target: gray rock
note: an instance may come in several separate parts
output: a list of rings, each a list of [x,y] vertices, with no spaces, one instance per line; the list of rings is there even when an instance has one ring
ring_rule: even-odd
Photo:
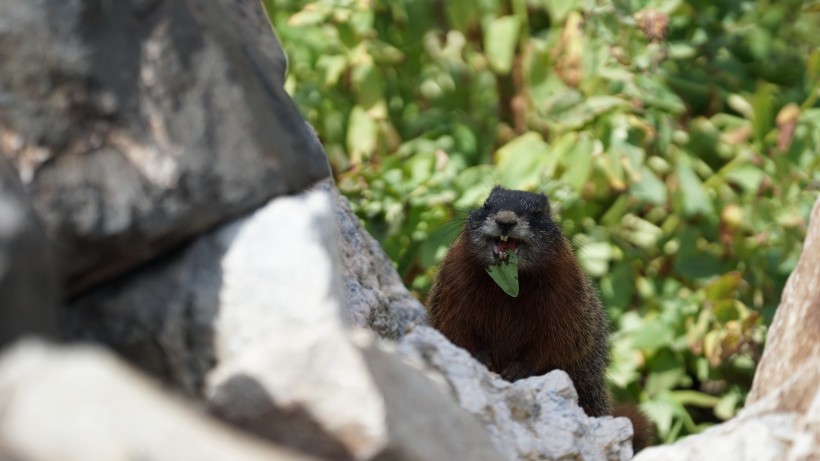
[[[465,460],[478,461],[503,459],[486,432],[475,418],[456,404],[451,394],[425,376],[421,371],[403,363],[401,358],[388,343],[376,341],[370,332],[362,332],[353,339],[364,354],[369,371],[384,401],[386,412],[386,423],[389,435],[387,445],[375,459],[397,461],[429,460],[434,461]]]
[[[343,283],[337,244],[339,238],[330,191],[320,188],[295,197],[280,197],[250,215],[203,236],[189,246],[130,275],[79,298],[71,307],[72,336],[104,341],[136,363],[188,393],[203,400],[211,412],[245,430],[295,448],[335,459],[495,459],[492,445],[483,430],[457,404],[434,387],[416,371],[381,353],[366,341],[363,350],[352,343],[342,314],[347,290]]]
[[[352,210],[347,199],[341,195],[332,181],[324,181],[322,187],[330,193],[333,200],[334,213],[341,237],[339,246],[342,260],[343,277],[346,288],[347,302],[345,311],[350,322],[354,325],[371,329],[384,338],[398,339],[415,326],[426,324],[425,309],[407,290],[392,263],[378,243],[360,224],[358,218]]]
[[[254,439],[210,418],[166,394],[155,384],[102,349],[86,347],[56,347],[37,341],[28,340],[17,344],[0,356],[0,395],[14,397],[0,399],[0,460],[48,461],[122,461],[138,459],[142,461],[204,461],[211,460],[274,461],[279,460],[308,461],[313,458]]]
[[[25,334],[38,334],[53,337],[57,336],[57,306],[60,295],[57,284],[57,277],[50,246],[44,232],[31,209],[17,175],[4,157],[0,156],[0,347]]]
[[[418,327],[402,339],[398,350],[419,367],[434,375],[441,384],[452,392],[462,407],[479,418],[489,433],[497,449],[509,460],[530,460],[539,459],[626,460],[632,457],[631,437],[633,428],[626,418],[603,417],[599,418],[588,417],[577,404],[577,394],[567,374],[560,370],[510,383],[502,379],[475,360],[465,351],[455,346],[436,330],[428,327]]]
[[[285,62],[281,49],[263,15],[260,2],[254,0],[101,2],[89,0],[11,0],[0,3],[0,98],[0,153],[13,161],[48,232],[56,242],[68,290],[72,296],[148,260],[208,228],[256,208],[274,196],[299,191],[329,174],[326,156],[283,88]]]
[[[213,237],[230,243],[220,261],[222,276],[219,311],[215,324],[216,366],[207,376],[205,394],[213,412],[249,431],[294,447],[337,459],[366,459],[381,449],[387,436],[384,420],[384,404],[360,354],[347,338],[341,315],[344,297],[336,243],[338,238],[327,191],[315,190],[298,197],[279,198],[247,218],[219,230]]]

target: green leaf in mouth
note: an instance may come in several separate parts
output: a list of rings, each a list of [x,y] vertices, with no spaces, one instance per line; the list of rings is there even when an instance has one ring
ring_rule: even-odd
[[[498,263],[490,266],[486,270],[491,277],[502,290],[508,295],[512,297],[517,297],[519,293],[518,264],[519,260],[517,254],[512,250],[505,250],[506,258]]]

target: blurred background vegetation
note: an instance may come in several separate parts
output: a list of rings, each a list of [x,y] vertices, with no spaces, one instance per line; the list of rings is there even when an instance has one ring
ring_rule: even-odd
[[[613,0],[392,0],[263,0],[290,60],[287,89],[322,138],[338,183],[369,230],[390,254],[409,288],[423,301],[438,264],[469,209],[483,200],[493,184],[548,193],[586,272],[597,282],[611,318],[614,346],[610,380],[617,399],[638,402],[658,425],[661,441],[670,441],[730,417],[743,405],[781,289],[798,258],[810,210],[820,188],[820,14],[799,0]]]

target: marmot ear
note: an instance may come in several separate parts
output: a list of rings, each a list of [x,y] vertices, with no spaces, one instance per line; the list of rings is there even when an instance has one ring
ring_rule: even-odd
[[[543,205],[542,209],[548,216],[551,212],[551,207],[548,195],[545,193],[541,193],[543,194],[539,194],[543,197]]]

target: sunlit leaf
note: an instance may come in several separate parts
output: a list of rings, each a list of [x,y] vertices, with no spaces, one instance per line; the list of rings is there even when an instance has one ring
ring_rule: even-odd
[[[351,111],[347,136],[347,147],[352,163],[357,164],[361,163],[362,159],[370,155],[375,148],[377,140],[377,126],[375,122],[366,112],[361,106],[357,106]]]
[[[563,181],[579,192],[588,180],[592,165],[591,159],[593,154],[594,144],[590,137],[583,133],[575,144],[565,153],[563,161],[567,168],[562,177]]]
[[[509,73],[512,67],[514,55],[520,29],[520,23],[518,17],[514,16],[505,16],[491,20],[486,32],[484,44],[488,60],[495,71],[501,74]]]
[[[579,262],[587,273],[592,276],[599,277],[607,273],[609,268],[609,263],[612,254],[610,245],[606,242],[587,242],[579,247],[578,252],[578,258]]]
[[[640,180],[632,184],[630,188],[631,193],[643,201],[659,205],[665,204],[667,200],[667,194],[665,184],[659,179],[655,173],[646,166],[642,166],[640,170]]]
[[[711,408],[718,404],[719,398],[704,393],[691,390],[678,390],[670,392],[670,395],[678,402],[683,405],[692,405],[707,408]]]
[[[680,189],[678,194],[683,205],[683,211],[688,216],[692,216],[698,214],[709,214],[714,212],[712,203],[709,198],[703,183],[693,170],[689,161],[685,160],[678,161],[676,171],[677,177],[680,183]]]
[[[496,151],[497,166],[496,170],[498,183],[510,188],[523,189],[532,189],[537,188],[543,175],[551,175],[558,161],[557,157],[551,153],[549,147],[539,134],[530,132],[516,138]]]

